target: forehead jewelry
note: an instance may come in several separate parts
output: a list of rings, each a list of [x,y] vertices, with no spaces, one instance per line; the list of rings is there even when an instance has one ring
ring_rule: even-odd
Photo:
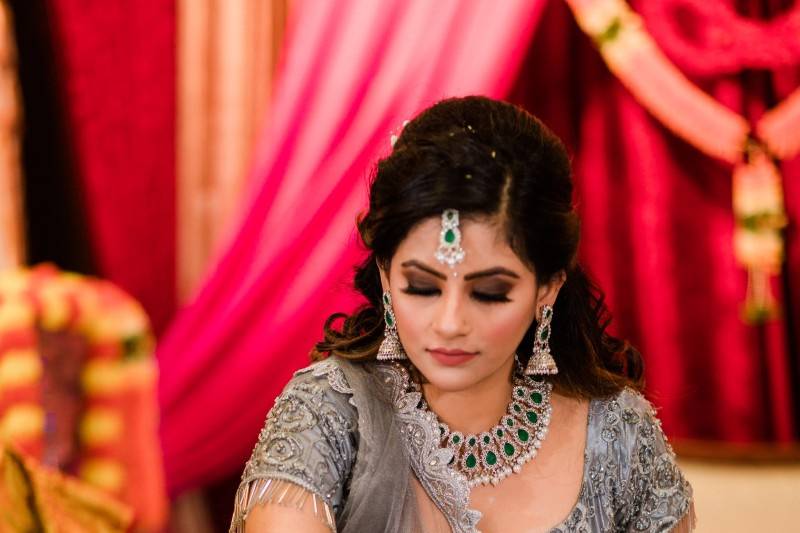
[[[465,252],[461,246],[461,235],[459,227],[459,212],[455,209],[445,209],[442,214],[441,223],[441,228],[439,240],[439,245],[435,254],[435,258],[442,264],[447,264],[451,269],[464,260]]]

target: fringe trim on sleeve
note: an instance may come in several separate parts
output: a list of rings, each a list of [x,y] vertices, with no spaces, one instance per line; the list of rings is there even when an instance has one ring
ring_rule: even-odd
[[[334,515],[329,505],[318,495],[292,482],[273,478],[260,478],[241,485],[237,491],[233,517],[229,533],[245,533],[245,522],[250,511],[257,505],[273,504],[293,508],[301,511],[310,506],[312,513],[331,531],[335,533],[336,529]]]

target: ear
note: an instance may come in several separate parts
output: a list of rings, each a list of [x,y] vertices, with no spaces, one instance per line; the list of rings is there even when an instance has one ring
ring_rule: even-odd
[[[538,286],[536,298],[536,319],[539,319],[540,308],[544,305],[554,306],[558,294],[566,279],[566,272],[563,269],[552,276],[549,281]]]
[[[385,292],[389,289],[389,283],[388,274],[377,260],[376,261],[380,275],[380,279],[382,287],[382,291]]]

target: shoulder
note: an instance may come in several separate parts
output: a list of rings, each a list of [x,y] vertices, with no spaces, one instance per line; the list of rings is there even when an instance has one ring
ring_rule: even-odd
[[[325,437],[330,441],[355,438],[357,421],[357,414],[352,400],[353,392],[346,371],[352,363],[338,358],[329,358],[312,364],[295,372],[293,376],[275,402],[266,419],[263,432],[267,432],[273,435],[291,433],[297,438],[306,437],[311,440]]]
[[[624,523],[638,531],[662,531],[664,526],[677,523],[690,509],[692,497],[692,489],[680,470],[673,451],[662,429],[654,407],[643,395],[631,389],[625,389],[613,397],[593,401],[590,410],[589,439],[587,443],[587,459],[605,466],[607,472],[613,472],[613,479],[615,506]]]
[[[674,463],[674,454],[662,430],[660,421],[652,404],[640,393],[627,387],[617,394],[608,398],[592,400],[590,407],[587,449],[592,455],[606,458],[617,465],[617,471],[622,481],[631,476],[634,470],[652,467],[655,461]]]
[[[271,478],[292,482],[318,495],[335,509],[340,506],[343,486],[349,474],[357,449],[357,416],[350,400],[352,393],[342,368],[348,363],[333,359],[317,362],[296,372],[277,399],[268,414],[242,478],[243,485],[257,479]]]
[[[660,425],[655,410],[650,402],[640,393],[628,387],[612,397],[592,400],[590,404],[589,423],[589,441],[593,444],[615,445],[621,451],[625,450],[631,453],[635,442],[643,431],[645,435],[649,435],[657,428],[660,432]]]
[[[651,403],[639,392],[630,388],[625,388],[615,395],[605,398],[593,400],[594,407],[609,413],[614,413],[624,418],[623,420],[626,424],[634,426],[638,425],[642,420],[642,418],[655,418],[655,410]]]
[[[276,400],[276,404],[281,400],[288,397],[295,397],[315,404],[328,403],[334,403],[343,407],[350,402],[353,391],[347,376],[347,372],[354,364],[337,357],[332,357],[324,360],[315,362],[295,372],[281,394]]]

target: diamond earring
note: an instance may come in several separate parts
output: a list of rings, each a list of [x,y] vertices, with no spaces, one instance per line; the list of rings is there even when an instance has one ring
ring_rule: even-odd
[[[392,305],[390,292],[388,290],[383,293],[382,298],[384,309],[384,319],[385,323],[384,336],[377,353],[377,359],[381,361],[387,361],[407,359],[406,355],[398,337],[395,317]]]
[[[549,340],[551,332],[551,323],[553,315],[553,307],[549,305],[544,305],[541,309],[541,317],[535,333],[534,345],[532,354],[525,370],[525,375],[552,375],[558,373],[558,368],[550,352]]]

